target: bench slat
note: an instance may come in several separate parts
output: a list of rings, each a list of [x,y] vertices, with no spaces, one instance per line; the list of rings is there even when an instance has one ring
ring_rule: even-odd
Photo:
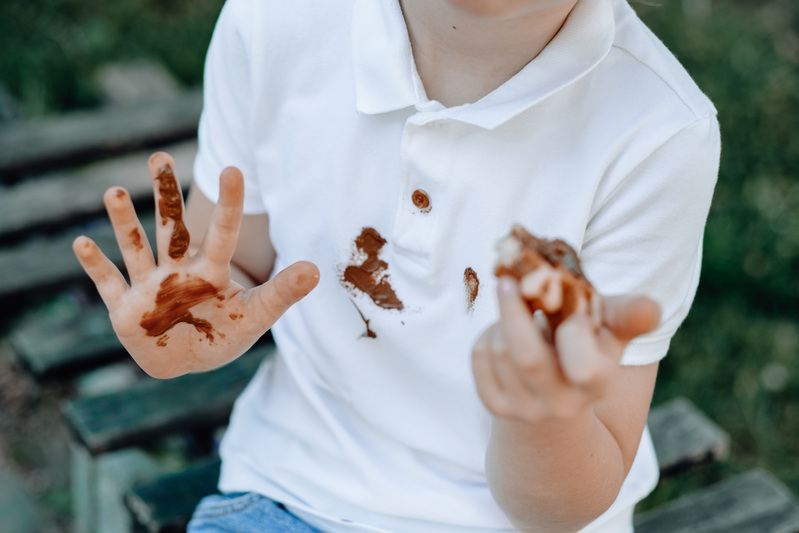
[[[123,263],[111,226],[106,219],[91,226],[60,234],[50,238],[13,247],[0,249],[0,302],[24,296],[33,292],[48,291],[63,287],[74,282],[88,282],[88,278],[80,266],[72,251],[72,241],[80,234],[84,234],[92,238],[113,262],[121,267]],[[152,214],[143,214],[141,219],[151,245],[155,243],[154,234],[154,219]]]
[[[134,522],[144,527],[145,531],[156,533],[172,533],[183,532],[190,517],[202,497],[216,493],[221,463],[218,459],[211,459],[192,466],[182,472],[166,475],[133,488],[125,494],[124,501],[134,518]]]
[[[170,142],[195,135],[202,107],[202,91],[196,90],[183,93],[176,97],[142,103],[125,107],[109,107],[96,111],[80,112],[32,121],[20,121],[0,126],[0,177],[8,178],[19,172],[50,167],[76,158],[111,153],[142,146]]]
[[[728,456],[730,437],[727,433],[695,407],[691,402],[684,398],[677,398],[650,410],[648,424],[653,440],[662,476],[666,477],[707,462],[724,459]]]
[[[272,344],[261,344],[253,348],[246,354],[228,365],[210,372],[191,374],[169,380],[147,378],[135,386],[119,392],[75,399],[64,404],[62,410],[68,424],[79,441],[93,454],[145,443],[154,438],[177,432],[220,425],[226,421],[235,400],[248,382],[262,359],[274,351]]]
[[[49,306],[29,315],[17,325],[9,340],[17,356],[30,373],[39,381],[55,378],[63,379],[76,373],[111,361],[126,354],[111,325],[107,310],[102,303],[84,304],[75,302],[58,305],[56,310],[52,311]],[[66,295],[56,299],[61,302],[69,299]]]
[[[711,486],[698,492],[687,495],[663,506],[635,517],[635,533],[794,533],[799,531],[799,505],[787,488],[772,475],[759,468]]]
[[[102,196],[107,188],[116,185],[126,188],[135,202],[152,201],[153,195],[152,183],[147,168],[147,162],[151,151],[143,151],[129,155],[99,162],[72,170],[36,179],[27,180],[4,189],[0,195],[0,241],[24,234],[33,229],[52,227],[61,223],[104,212]],[[191,182],[193,163],[197,150],[197,140],[191,140],[161,148],[175,157],[176,173],[185,192]]]

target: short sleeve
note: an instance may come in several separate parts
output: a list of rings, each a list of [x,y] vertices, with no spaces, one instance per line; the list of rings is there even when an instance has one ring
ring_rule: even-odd
[[[219,194],[219,175],[226,166],[236,166],[242,171],[245,182],[244,213],[249,214],[265,213],[265,207],[259,191],[254,154],[253,97],[250,65],[252,36],[252,10],[250,0],[228,0],[222,10],[213,34],[206,59],[204,78],[204,103],[198,131],[199,150],[194,165],[194,184],[212,201],[216,202]]]
[[[661,325],[654,332],[636,339],[628,346],[621,362],[626,365],[642,365],[657,361],[665,356],[672,337],[688,313],[697,289],[701,267],[703,233],[718,173],[720,150],[719,126],[715,115],[709,115],[691,123],[680,130],[636,166],[634,170],[622,178],[597,208],[588,224],[581,254],[586,274],[602,294],[637,294],[649,296],[661,305]]]

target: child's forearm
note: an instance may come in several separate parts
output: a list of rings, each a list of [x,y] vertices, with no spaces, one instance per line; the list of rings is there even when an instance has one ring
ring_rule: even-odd
[[[498,504],[517,528],[525,533],[578,531],[606,510],[616,497],[626,474],[620,446],[609,430],[597,417],[591,408],[568,420],[535,424],[494,417],[486,459],[486,464],[489,487]]]

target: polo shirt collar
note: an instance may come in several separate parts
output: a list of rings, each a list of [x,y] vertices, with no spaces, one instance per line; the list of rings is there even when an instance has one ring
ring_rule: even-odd
[[[586,74],[602,60],[611,48],[614,39],[615,27],[612,0],[580,0],[572,11],[561,29],[541,53],[510,80],[477,102],[449,108],[428,100],[416,70],[406,26],[398,0],[355,0],[351,42],[354,71],[357,111],[367,114],[378,114],[415,106],[420,111],[438,111],[441,118],[446,117],[489,129],[493,129]]]

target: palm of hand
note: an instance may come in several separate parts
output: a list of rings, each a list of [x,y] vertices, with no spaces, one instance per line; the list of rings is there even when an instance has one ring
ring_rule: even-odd
[[[108,303],[111,322],[122,344],[144,370],[158,377],[169,377],[191,371],[212,369],[245,352],[270,326],[258,324],[248,309],[249,295],[241,286],[229,281],[216,285],[206,280],[215,278],[201,273],[190,273],[181,268],[168,273],[161,269],[154,270],[148,278],[139,281],[124,293],[118,301]]]

